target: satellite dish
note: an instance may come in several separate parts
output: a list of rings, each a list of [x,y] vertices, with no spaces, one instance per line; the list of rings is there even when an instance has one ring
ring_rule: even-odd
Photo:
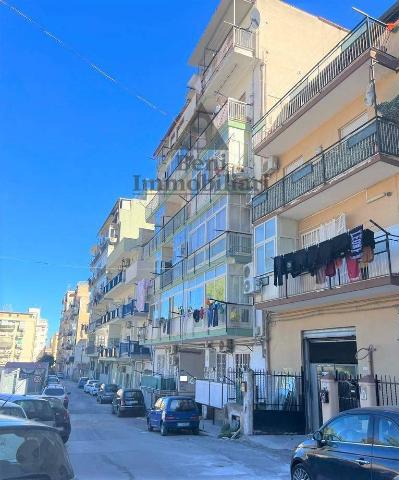
[[[250,31],[255,31],[259,28],[260,24],[260,14],[259,10],[255,7],[254,7],[251,12],[250,17],[251,22],[249,28]]]

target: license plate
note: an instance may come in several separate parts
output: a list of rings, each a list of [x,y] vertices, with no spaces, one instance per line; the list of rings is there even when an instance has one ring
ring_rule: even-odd
[[[178,425],[176,426],[181,427],[187,427],[191,424],[188,422],[180,422],[176,424]]]

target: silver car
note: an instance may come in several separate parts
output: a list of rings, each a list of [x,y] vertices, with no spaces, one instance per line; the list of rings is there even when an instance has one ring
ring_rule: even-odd
[[[25,412],[22,407],[15,403],[9,402],[4,401],[0,400],[0,415],[5,415],[14,417],[27,419],[26,413]]]
[[[23,419],[0,415],[0,480],[13,479],[22,479],[45,478],[49,480],[74,480],[73,470],[63,443],[59,434],[55,429],[42,424]]]

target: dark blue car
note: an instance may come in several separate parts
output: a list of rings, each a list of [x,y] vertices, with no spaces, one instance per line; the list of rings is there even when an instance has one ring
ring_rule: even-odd
[[[169,431],[182,430],[191,430],[193,434],[197,435],[199,432],[199,412],[196,404],[191,397],[173,396],[168,397],[162,397],[158,399],[154,406],[149,412],[147,418],[147,426],[149,431],[151,431],[155,428],[160,429],[161,435],[166,436]]]

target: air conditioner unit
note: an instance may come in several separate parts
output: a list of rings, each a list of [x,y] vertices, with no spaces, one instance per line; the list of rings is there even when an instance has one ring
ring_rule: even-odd
[[[252,263],[245,265],[244,270],[244,272],[243,293],[247,295],[262,291],[261,290],[262,284],[258,279],[254,277],[254,268]]]
[[[269,156],[262,159],[262,172],[260,172],[264,175],[270,175],[278,170],[279,166],[279,161],[277,156]]]

